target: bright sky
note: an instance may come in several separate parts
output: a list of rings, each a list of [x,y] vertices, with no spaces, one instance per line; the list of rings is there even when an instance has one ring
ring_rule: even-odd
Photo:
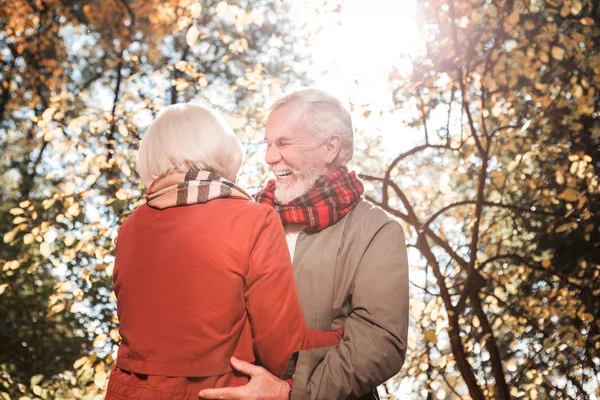
[[[315,34],[311,35],[311,45],[312,64],[309,70],[309,78],[315,81],[315,86],[328,92],[346,102],[350,101],[357,107],[363,104],[371,104],[371,113],[368,118],[359,118],[364,109],[355,108],[353,119],[355,126],[375,135],[382,134],[384,148],[388,150],[387,155],[392,156],[401,152],[411,146],[416,135],[402,124],[402,112],[392,114],[387,111],[393,106],[392,96],[388,86],[388,76],[394,67],[404,74],[411,73],[411,58],[415,58],[421,50],[422,44],[416,19],[416,0],[345,0],[339,13],[323,13],[320,19],[310,15],[315,8],[322,8],[325,0],[297,0],[299,17],[310,21],[306,29],[313,32],[320,26],[324,26]],[[407,399],[412,395],[410,377],[404,377],[395,391],[396,396]],[[339,0],[327,1],[329,10],[335,9]]]
[[[315,25],[329,22],[313,38],[311,51],[314,63],[313,76],[325,90],[332,91],[341,97],[359,94],[365,97],[365,102],[381,104],[384,98],[388,103],[390,97],[387,91],[389,73],[394,66],[404,72],[410,72],[410,55],[414,56],[419,51],[418,30],[415,17],[416,0],[345,0],[339,13],[324,13],[321,18],[313,19]],[[307,0],[312,3],[322,4],[324,0]],[[330,72],[322,76],[321,72],[326,69]]]
[[[315,81],[315,86],[329,92],[344,101],[350,101],[357,107],[363,104],[372,104],[371,113],[368,119],[357,118],[363,113],[363,109],[355,110],[354,122],[356,126],[374,134],[381,132],[384,140],[384,147],[395,153],[400,152],[402,144],[407,146],[411,144],[405,137],[410,132],[401,125],[401,113],[391,115],[387,112],[392,105],[392,96],[388,86],[388,76],[394,67],[404,74],[411,73],[411,58],[415,58],[421,50],[422,43],[416,18],[416,0],[345,0],[339,13],[331,13],[342,0],[327,1],[327,9],[323,11],[324,0],[297,0],[297,10],[300,19],[309,21],[306,27],[306,31],[313,32],[322,27],[317,33],[311,35],[311,46],[312,64],[309,70],[309,77]],[[313,13],[315,9],[323,10],[321,16],[316,18]],[[378,113],[379,110],[385,111],[381,117]]]

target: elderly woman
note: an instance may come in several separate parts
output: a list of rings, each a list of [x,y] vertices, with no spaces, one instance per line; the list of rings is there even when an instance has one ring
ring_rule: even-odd
[[[281,221],[272,207],[256,203],[243,189],[234,184],[244,156],[241,145],[231,130],[216,112],[195,104],[180,104],[167,107],[149,127],[142,141],[137,161],[137,170],[148,190],[147,203],[136,209],[120,228],[117,242],[114,281],[122,340],[118,353],[117,364],[110,377],[106,399],[198,399],[198,391],[204,388],[245,385],[249,379],[233,371],[230,365],[230,357],[260,364],[277,376],[283,372],[292,353],[300,349],[335,345],[343,332],[308,331],[294,284],[290,258]]]

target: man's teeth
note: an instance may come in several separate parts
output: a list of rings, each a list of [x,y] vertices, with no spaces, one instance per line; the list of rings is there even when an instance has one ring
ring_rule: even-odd
[[[290,175],[291,175],[292,171],[290,170],[284,170],[280,171],[276,171],[275,174],[277,177],[282,178],[286,177]]]

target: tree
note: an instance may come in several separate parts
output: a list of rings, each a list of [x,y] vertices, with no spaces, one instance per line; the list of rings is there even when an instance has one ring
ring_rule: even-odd
[[[393,76],[394,98],[399,110],[410,110],[406,124],[422,132],[422,143],[394,158],[382,171],[368,171],[362,176],[374,185],[370,198],[407,224],[411,247],[417,250],[425,266],[417,275],[420,293],[413,306],[423,336],[413,338],[414,353],[407,373],[432,397],[439,391],[455,397],[507,399],[514,397],[543,398],[589,398],[589,391],[598,386],[600,367],[598,360],[598,278],[600,271],[597,256],[598,152],[600,129],[597,118],[599,97],[596,88],[600,75],[598,3],[575,1],[472,1],[436,0],[421,3],[426,53],[415,61],[411,77]],[[577,257],[564,250],[565,236],[584,250]]]
[[[188,0],[158,1],[117,0],[98,1],[35,0],[12,3],[0,11],[2,53],[0,107],[0,142],[7,151],[0,164],[2,182],[0,211],[4,244],[0,250],[0,303],[2,352],[0,356],[2,396],[24,396],[48,398],[101,398],[119,339],[112,289],[113,241],[120,222],[141,202],[144,190],[133,169],[142,126],[165,105],[196,99],[220,108],[245,141],[256,148],[256,127],[264,122],[265,102],[290,81],[299,77],[291,70],[296,58],[291,50],[293,40],[283,35],[295,30],[286,17],[287,5],[262,0],[216,1],[199,2]]]

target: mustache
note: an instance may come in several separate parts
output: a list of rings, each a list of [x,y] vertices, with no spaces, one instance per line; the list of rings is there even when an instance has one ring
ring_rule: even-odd
[[[294,172],[297,172],[298,170],[288,165],[284,164],[280,164],[275,166],[270,166],[269,169],[270,172],[274,172],[284,170],[290,170]]]

